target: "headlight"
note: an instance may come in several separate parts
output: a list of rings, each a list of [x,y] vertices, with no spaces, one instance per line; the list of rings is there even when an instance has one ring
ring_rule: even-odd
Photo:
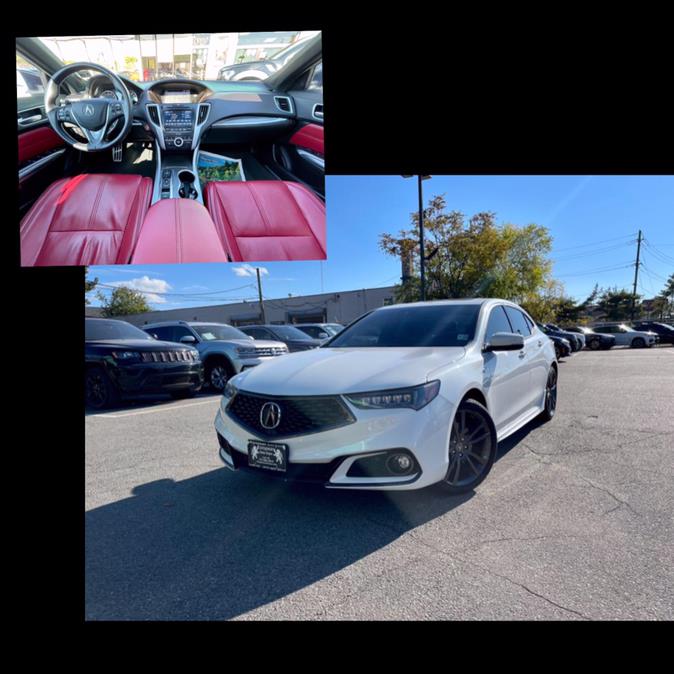
[[[237,391],[236,387],[230,380],[226,385],[223,394],[223,398],[231,399],[235,395]]]
[[[126,361],[140,358],[140,354],[138,352],[128,351],[117,351],[110,354],[117,360],[126,360]]]
[[[199,361],[200,361],[200,355],[198,350],[195,349],[190,352],[191,354],[192,360],[196,362]]]
[[[436,380],[414,387],[345,395],[346,399],[360,409],[379,409],[408,408],[419,410],[429,403],[438,395],[440,387],[440,380]]]

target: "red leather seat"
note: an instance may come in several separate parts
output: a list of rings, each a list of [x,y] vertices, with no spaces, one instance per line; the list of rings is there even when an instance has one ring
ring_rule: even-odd
[[[231,260],[236,261],[314,260],[326,259],[326,228],[325,205],[313,192],[299,183],[279,181],[255,181],[239,182],[213,181],[206,185],[205,196],[208,209]]]
[[[153,183],[150,178],[134,175],[84,174],[56,181],[43,193],[21,222],[21,265],[26,266],[40,266],[124,264],[129,262],[143,220],[150,203]]]

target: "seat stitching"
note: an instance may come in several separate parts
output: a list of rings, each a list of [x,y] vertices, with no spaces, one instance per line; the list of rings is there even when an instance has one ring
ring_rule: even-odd
[[[99,185],[96,197],[92,211],[90,215],[89,222],[90,229],[92,224],[95,219],[100,201],[101,196],[103,187],[107,181],[107,177],[104,177],[99,183]]]
[[[236,249],[231,251],[232,255],[238,255],[239,258],[243,258],[237,242],[237,235],[234,234],[232,227],[232,221],[228,214],[223,201],[217,188],[213,188],[217,200],[220,205],[227,224],[231,233],[233,239],[233,243]],[[224,244],[229,248],[230,243],[225,234],[225,239]],[[228,254],[231,262],[231,258],[228,251],[224,251]],[[226,229],[224,225],[222,229]]]

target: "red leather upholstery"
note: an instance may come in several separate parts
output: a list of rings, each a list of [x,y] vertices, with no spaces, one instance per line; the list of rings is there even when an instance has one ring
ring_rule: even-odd
[[[290,143],[300,147],[309,149],[324,155],[324,127],[316,124],[307,124],[294,133],[290,139]]]
[[[214,181],[207,184],[205,191],[207,206],[231,260],[236,261],[313,260],[326,259],[326,223],[324,203],[307,188],[295,182],[273,181],[224,182]]]
[[[212,262],[227,262],[228,260],[214,223],[204,206],[193,200],[176,198],[158,201],[150,208],[145,217],[132,259],[132,263],[154,264]]]
[[[18,159],[19,163],[26,161],[38,155],[66,144],[51,127],[41,127],[21,133],[18,137]]]
[[[26,266],[42,266],[116,264],[125,264],[129,262],[141,225],[151,199],[152,179],[135,175],[84,174],[56,181],[43,193],[21,222],[21,265]]]

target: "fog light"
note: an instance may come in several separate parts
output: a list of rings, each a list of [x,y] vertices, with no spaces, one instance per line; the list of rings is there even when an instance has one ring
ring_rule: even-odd
[[[408,473],[412,470],[413,464],[412,460],[407,454],[401,453],[396,453],[388,457],[386,464],[388,469],[393,473],[397,475],[404,475]]]

